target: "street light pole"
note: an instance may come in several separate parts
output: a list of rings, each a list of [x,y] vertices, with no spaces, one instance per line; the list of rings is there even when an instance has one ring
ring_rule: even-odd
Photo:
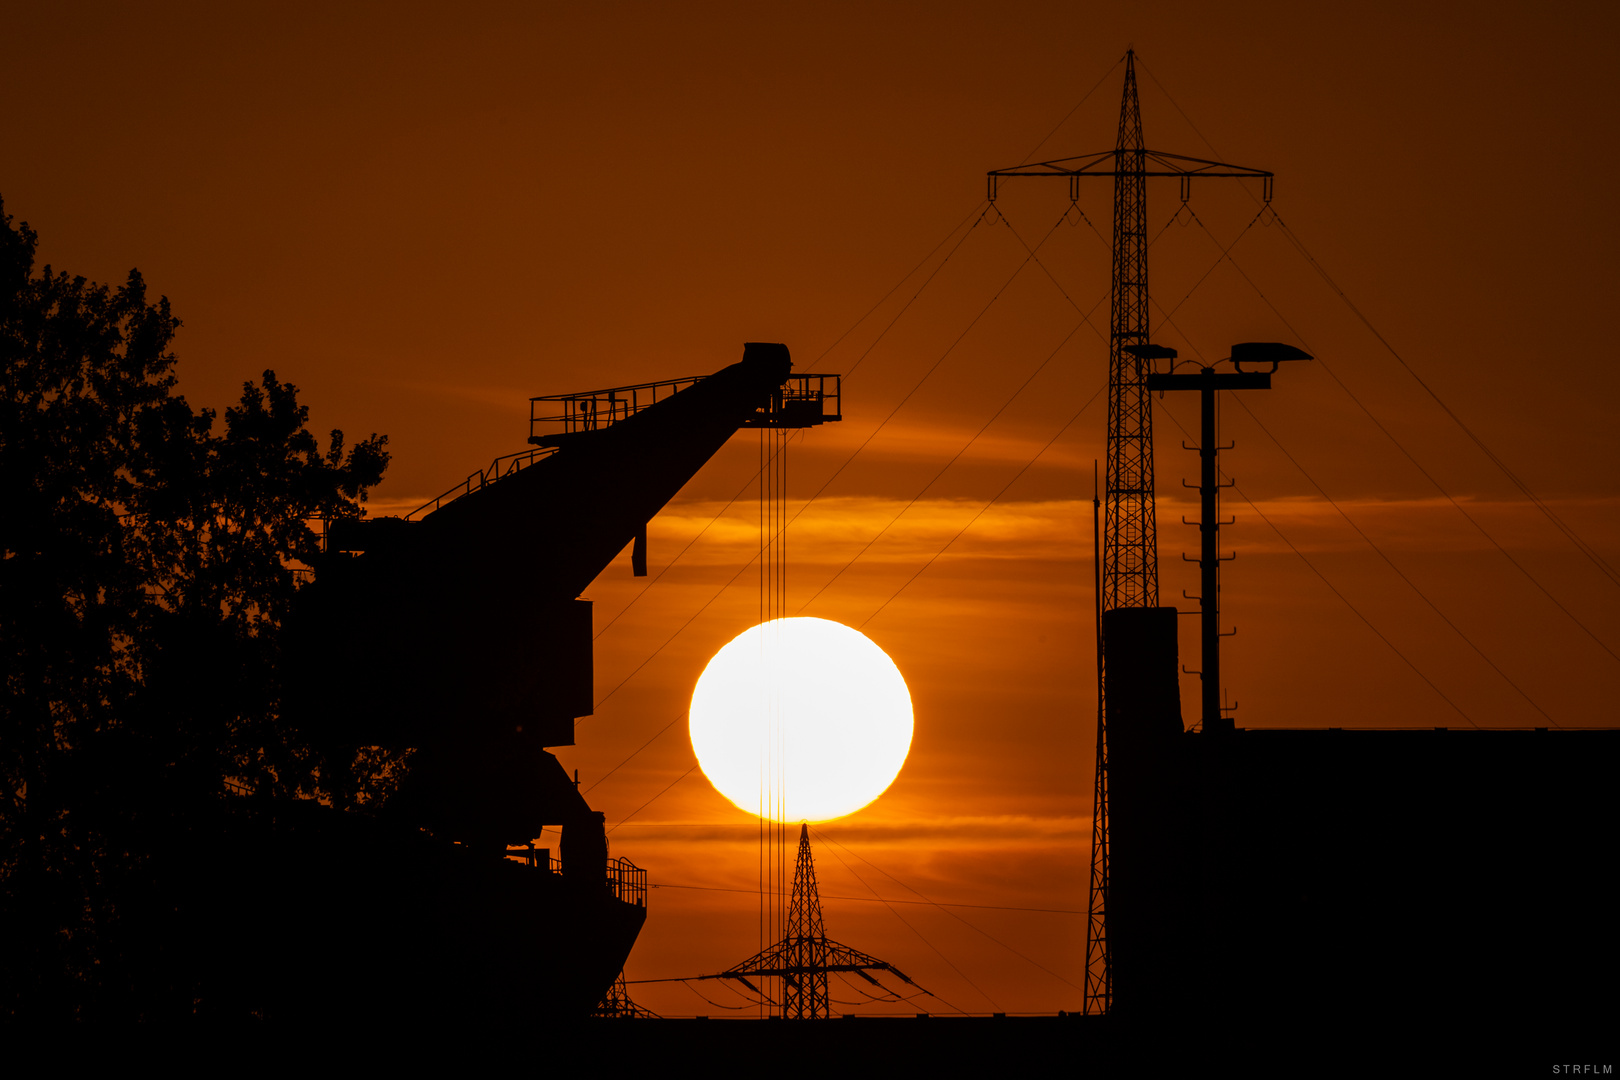
[[[1178,374],[1173,371],[1149,374],[1147,381],[1149,391],[1196,390],[1200,395],[1201,519],[1199,523],[1201,538],[1199,565],[1201,572],[1201,714],[1202,730],[1207,733],[1233,731],[1234,723],[1221,710],[1219,603],[1219,564],[1223,561],[1218,554],[1219,521],[1217,499],[1219,485],[1218,456],[1220,449],[1216,427],[1216,393],[1221,390],[1271,389],[1271,375],[1282,361],[1312,359],[1306,352],[1281,343],[1250,343],[1234,345],[1229,359],[1236,370],[1217,373],[1215,364],[1200,367],[1197,374]],[[1133,348],[1144,359],[1176,359],[1176,350],[1150,344]],[[1269,370],[1260,372],[1241,370],[1243,364],[1270,364]]]

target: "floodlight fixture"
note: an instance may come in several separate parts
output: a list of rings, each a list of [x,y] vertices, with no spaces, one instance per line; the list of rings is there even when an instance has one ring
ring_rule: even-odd
[[[1285,362],[1315,359],[1312,355],[1288,344],[1273,342],[1247,342],[1232,345],[1230,359],[1237,371],[1243,371],[1243,364],[1271,364],[1269,372],[1274,373],[1280,363]]]
[[[1123,346],[1123,351],[1144,360],[1168,359],[1173,360],[1177,358],[1178,352],[1175,348],[1154,344],[1136,344]]]

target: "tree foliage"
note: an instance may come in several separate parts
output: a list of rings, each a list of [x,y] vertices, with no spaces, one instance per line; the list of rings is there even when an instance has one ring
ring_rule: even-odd
[[[165,297],[153,302],[138,271],[115,289],[35,265],[36,237],[26,224],[14,226],[0,204],[0,668],[0,986],[0,1015],[43,1008],[47,1000],[83,1013],[86,1002],[140,999],[138,950],[161,947],[162,933],[141,921],[178,910],[165,893],[171,854],[220,831],[216,822],[266,800],[301,798],[352,806],[376,785],[376,761],[322,757],[318,741],[282,710],[281,628],[296,595],[295,567],[319,564],[319,536],[310,521],[360,515],[367,490],[379,482],[390,458],[379,435],[347,447],[339,430],[321,450],[294,387],[266,371],[223,416],[190,406],[176,391],[174,337],[179,325]]]

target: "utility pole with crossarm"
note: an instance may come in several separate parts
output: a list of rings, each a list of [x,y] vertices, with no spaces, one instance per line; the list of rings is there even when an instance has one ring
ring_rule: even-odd
[[[1215,396],[1219,390],[1270,389],[1272,375],[1280,362],[1313,359],[1310,355],[1286,343],[1252,342],[1232,346],[1230,357],[1215,364],[1231,362],[1235,370],[1217,373],[1214,364],[1200,367],[1196,375],[1171,372],[1148,374],[1148,391],[1197,391],[1200,395],[1201,518],[1200,522],[1201,616],[1201,722],[1204,733],[1230,732],[1234,721],[1224,714],[1221,701],[1219,630],[1219,562],[1217,539],[1220,526],[1218,501],[1219,483],[1218,455],[1221,449],[1216,428]],[[1147,361],[1157,359],[1176,360],[1177,350],[1151,344],[1129,347],[1133,354]],[[1270,364],[1268,371],[1243,371],[1243,364]]]

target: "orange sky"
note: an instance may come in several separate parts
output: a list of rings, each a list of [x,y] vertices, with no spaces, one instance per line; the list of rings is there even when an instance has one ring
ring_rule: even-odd
[[[1008,482],[1103,383],[1106,352],[1080,318],[1106,291],[1107,248],[1087,224],[1061,225],[1062,183],[1013,182],[957,254],[873,349],[920,276],[831,346],[982,200],[985,169],[1112,146],[1123,48],[1138,48],[1148,145],[1275,170],[1276,210],[1385,337],[1495,452],[1612,563],[1620,561],[1616,366],[1606,356],[1615,273],[1616,17],[1608,5],[1341,5],[1331,17],[1290,4],[1162,5],[1154,15],[1073,4],[741,5],[259,7],[19,8],[8,11],[0,188],[8,212],[41,232],[41,260],[104,281],[137,266],[179,314],[182,391],[217,408],[267,366],[301,387],[317,428],[387,432],[396,457],[375,509],[409,509],[525,439],[528,396],[711,371],[738,358],[744,340],[786,341],[801,368],[848,372],[844,425],[815,430],[792,451],[793,509],[854,452],[942,354],[945,361],[793,527],[788,608],[796,609],[910,500],[1050,355],[1027,389],[867,554],[804,611],[859,626]],[[1454,497],[1608,648],[1620,651],[1617,590],[1527,504],[1272,227],[1249,228],[1254,202],[1228,181],[1194,190],[1199,224],[1168,224],[1151,251],[1158,340],[1216,357],[1238,339],[1302,341],[1326,362],[1292,367],[1243,403],[1502,674],[1497,674],[1378,557],[1235,402],[1225,406],[1226,469],[1240,481],[1225,582],[1226,678],[1242,725],[1547,725],[1610,724],[1614,661],[1453,509],[1332,380],[1336,374]],[[913,757],[890,792],[862,814],[817,830],[824,893],[917,899],[874,865],[937,901],[1066,910],[1082,908],[1091,775],[1090,469],[1103,450],[1100,398],[950,550],[865,626],[908,676],[918,712]],[[691,767],[684,704],[707,656],[746,625],[758,602],[747,574],[617,690],[735,571],[757,542],[747,497],[596,642],[599,709],[561,756],[615,826]],[[828,929],[967,1010],[1079,1008],[1083,925],[1076,915],[975,909],[941,910],[830,899]],[[694,773],[614,831],[611,843],[665,886],[755,887],[755,827]],[[666,887],[656,891],[631,978],[715,971],[757,948],[754,896]],[[1177,449],[1197,410],[1171,398],[1157,412],[1163,602],[1197,589],[1186,490],[1197,459]],[[741,434],[651,527],[655,576],[752,474],[755,437]],[[592,586],[599,630],[643,588],[625,557]],[[1429,687],[1263,523],[1248,497],[1451,702]],[[719,1012],[680,987],[644,987],[635,996],[662,1013]],[[1079,206],[1106,236],[1111,193],[1095,182]],[[1171,219],[1175,187],[1150,189],[1150,229]],[[1199,280],[1240,232],[1233,256],[1280,316],[1226,263]],[[671,720],[669,731],[598,787],[596,781]],[[1044,145],[1040,141],[1106,73],[1106,81]],[[1197,667],[1193,620],[1184,620],[1183,661]],[[1035,242],[1058,286],[1024,257]]]

